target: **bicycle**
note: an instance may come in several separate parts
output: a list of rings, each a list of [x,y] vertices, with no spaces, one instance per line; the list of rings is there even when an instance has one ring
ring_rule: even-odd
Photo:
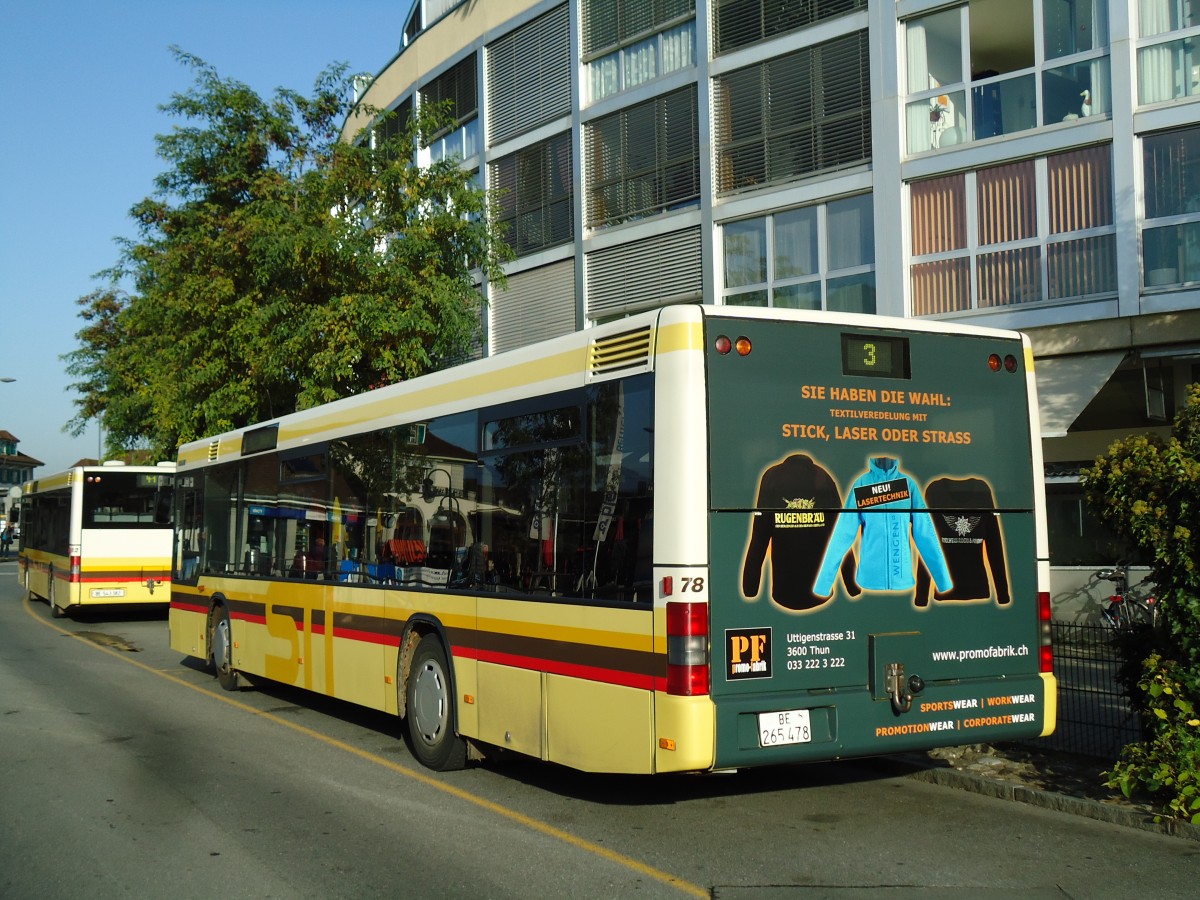
[[[1129,630],[1141,626],[1156,627],[1158,615],[1158,599],[1148,591],[1142,592],[1128,586],[1128,566],[1118,566],[1112,569],[1099,570],[1093,577],[1100,580],[1111,581],[1114,586],[1114,593],[1110,595],[1101,611],[1101,623],[1117,630]]]

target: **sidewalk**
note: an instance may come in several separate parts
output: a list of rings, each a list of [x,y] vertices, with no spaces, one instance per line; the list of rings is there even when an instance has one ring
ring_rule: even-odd
[[[909,777],[927,782],[1095,819],[1113,824],[1200,841],[1200,827],[1177,820],[1155,821],[1156,811],[1152,806],[1127,800],[1120,792],[1104,787],[1102,774],[1109,764],[1105,761],[1035,750],[1022,746],[971,745],[904,755],[903,761],[914,768]]]

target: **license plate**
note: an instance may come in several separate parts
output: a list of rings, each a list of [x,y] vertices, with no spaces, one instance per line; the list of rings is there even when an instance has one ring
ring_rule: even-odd
[[[811,742],[812,738],[809,709],[761,713],[758,716],[760,747],[778,746]]]
[[[125,596],[125,589],[91,589],[90,594],[91,598],[120,598]]]

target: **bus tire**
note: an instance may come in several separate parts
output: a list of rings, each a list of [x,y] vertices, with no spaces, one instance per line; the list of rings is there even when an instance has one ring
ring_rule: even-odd
[[[65,611],[55,603],[55,588],[53,578],[53,573],[49,583],[48,592],[47,603],[51,612],[52,618],[63,618],[65,615]]]
[[[442,642],[436,634],[426,634],[420,641],[414,654],[406,685],[407,730],[414,756],[425,766],[436,771],[455,771],[465,767],[467,759],[467,743],[456,732],[455,704],[450,684],[450,669]]]
[[[210,612],[208,641],[210,661],[219,684],[225,691],[236,691],[242,687],[241,676],[232,665],[232,635],[230,618],[226,606],[217,606]]]

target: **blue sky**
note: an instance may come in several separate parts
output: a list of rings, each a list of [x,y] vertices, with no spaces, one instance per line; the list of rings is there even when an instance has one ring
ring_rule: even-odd
[[[61,356],[75,348],[80,322],[76,300],[101,284],[92,277],[117,261],[116,238],[136,236],[127,210],[153,191],[153,180],[163,167],[155,152],[154,135],[169,131],[173,122],[158,107],[192,84],[191,72],[175,61],[168,49],[173,44],[215,66],[221,76],[242,81],[267,98],[280,86],[308,94],[319,71],[334,62],[347,62],[352,72],[378,72],[398,51],[408,0],[1,0],[0,5],[0,95],[10,125],[0,145],[0,376],[18,380],[0,384],[0,427],[20,439],[20,450],[46,463],[34,473],[47,476],[98,452],[99,433],[95,423],[78,439],[62,431],[76,410]]]

